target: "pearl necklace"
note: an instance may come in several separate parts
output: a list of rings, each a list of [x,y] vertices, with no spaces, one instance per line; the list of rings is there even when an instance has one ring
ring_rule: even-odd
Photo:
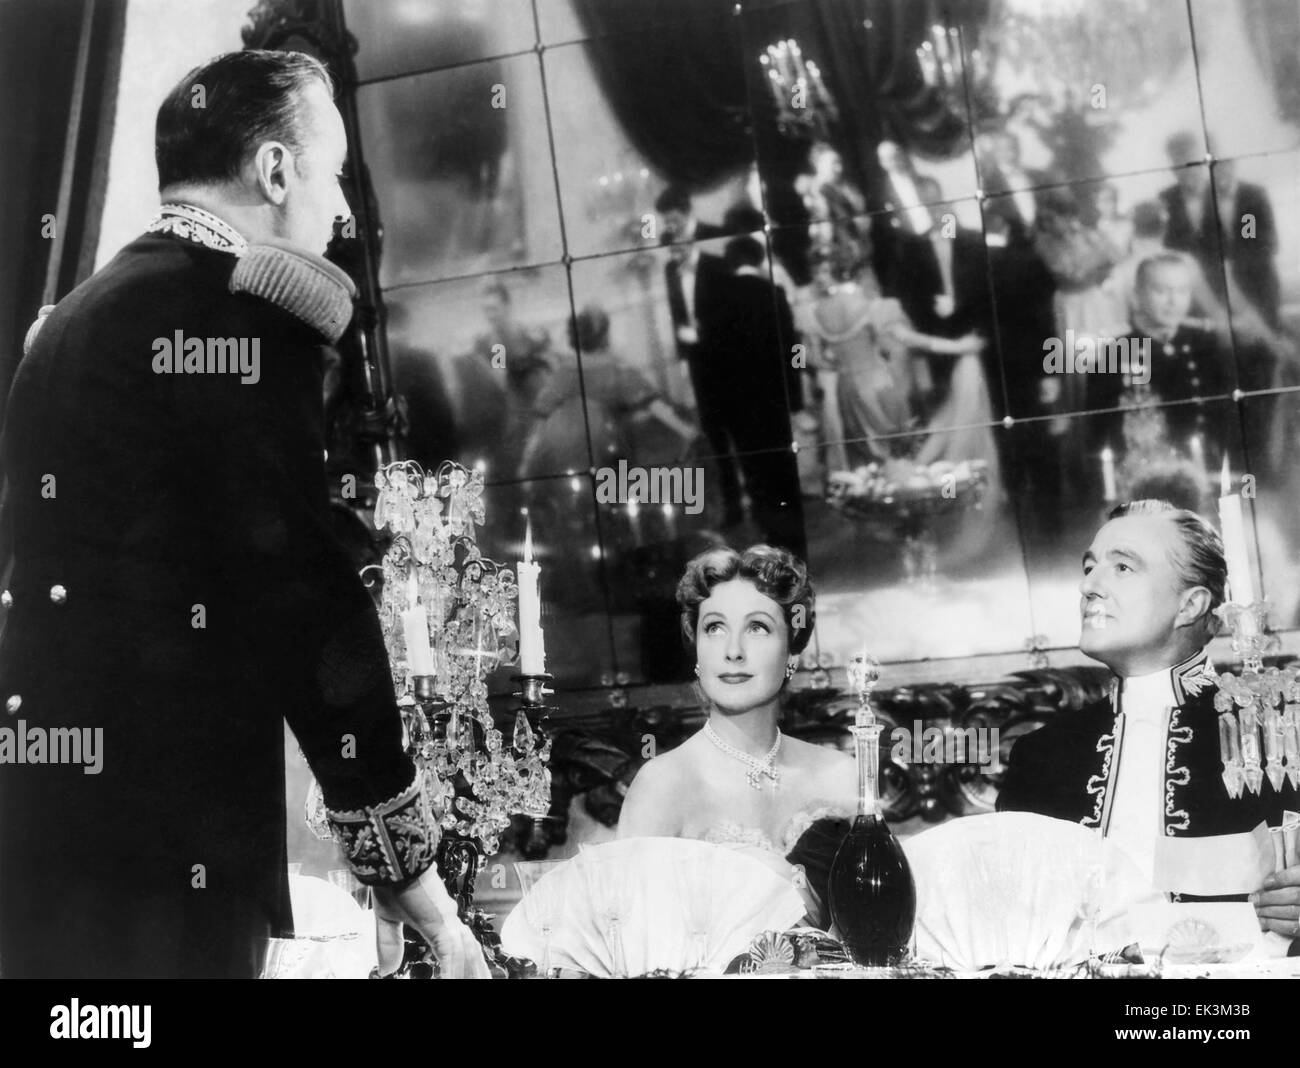
[[[743,763],[748,767],[747,782],[753,789],[763,789],[763,777],[771,778],[774,788],[780,785],[780,771],[773,765],[780,748],[782,737],[778,729],[776,740],[763,758],[757,758],[730,744],[720,737],[713,728],[711,722],[706,722],[704,733],[710,742],[727,755]]]

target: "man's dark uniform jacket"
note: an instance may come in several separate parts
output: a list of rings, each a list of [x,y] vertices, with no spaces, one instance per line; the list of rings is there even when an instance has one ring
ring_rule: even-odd
[[[349,558],[330,530],[322,425],[322,336],[269,299],[229,290],[237,256],[166,233],[150,233],[133,242],[50,313],[16,374],[3,443],[9,474],[16,551],[0,663],[0,701],[22,700],[0,726],[103,728],[102,773],[88,776],[81,766],[0,764],[0,971],[9,976],[253,976],[264,938],[288,932],[283,719],[287,719],[319,781],[349,863],[365,883],[396,883],[428,868],[436,836],[403,748],[390,671],[376,612]],[[187,338],[260,338],[260,382],[242,385],[239,374],[154,374],[155,340]]]
[[[1235,380],[1216,333],[1200,326],[1184,323],[1166,340],[1153,337],[1134,326],[1126,339],[1133,353],[1144,341],[1149,343],[1151,370],[1146,392],[1151,405],[1227,395],[1235,388]],[[1228,443],[1224,438],[1228,428],[1213,418],[1214,407],[1203,403],[1174,404],[1162,410],[1171,444],[1185,448],[1192,434],[1201,434],[1210,467],[1216,467]],[[1131,388],[1127,376],[1119,373],[1089,373],[1086,388],[1090,409],[1118,409],[1126,388]],[[1092,451],[1111,446],[1122,459],[1124,449],[1123,412],[1116,410],[1092,417]]]
[[[1266,779],[1259,795],[1246,791],[1239,798],[1230,798],[1221,776],[1218,715],[1213,706],[1216,689],[1204,651],[1171,669],[1176,706],[1170,713],[1164,748],[1166,754],[1161,825],[1167,837],[1198,838],[1251,832],[1261,821],[1277,827],[1285,810],[1294,810],[1300,800],[1288,780],[1279,794]],[[1026,811],[1082,824],[1108,833],[1114,789],[1123,752],[1123,735],[1118,682],[1109,698],[1076,711],[1066,712],[1014,744],[997,803],[997,811]],[[1186,900],[1195,895],[1173,891]]]

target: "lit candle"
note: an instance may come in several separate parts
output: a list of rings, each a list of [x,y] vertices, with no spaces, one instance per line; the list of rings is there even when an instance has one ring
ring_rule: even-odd
[[[796,73],[798,81],[806,85],[808,80],[807,75],[807,68],[800,48],[797,42],[791,41],[791,52],[794,60]]]
[[[670,502],[665,502],[662,507],[665,523],[666,532],[669,540],[675,540],[676,536],[676,530],[674,508]]]
[[[401,614],[404,636],[406,644],[408,669],[413,676],[430,676],[436,674],[436,667],[430,643],[427,616],[418,599],[418,582],[413,568],[408,578],[408,606]]]
[[[634,491],[630,496],[626,506],[631,531],[634,545],[640,546],[641,542],[639,503],[637,495]]]
[[[1106,502],[1117,500],[1117,491],[1115,471],[1115,459],[1113,450],[1107,445],[1101,452],[1103,487],[1103,497]]]
[[[1205,471],[1205,457],[1202,437],[1198,432],[1191,436],[1189,445],[1191,458],[1199,473]]]
[[[948,62],[950,58],[948,37],[943,26],[936,24],[931,27],[931,36],[934,42],[937,55],[940,61],[944,63]]]
[[[823,101],[827,100],[829,96],[818,66],[815,62],[809,61],[807,65],[808,70],[813,85],[817,92],[819,99]]]
[[[917,52],[924,83],[930,87],[934,87],[938,84],[937,67],[930,44],[927,40]]]
[[[783,80],[786,86],[791,86],[796,82],[797,74],[792,57],[791,40],[780,42],[777,57]]]
[[[540,622],[540,598],[539,591],[540,567],[533,559],[531,527],[530,521],[526,527],[523,559],[518,568],[520,657],[520,672],[525,675],[541,675],[545,673],[545,661],[544,638]]]
[[[1218,504],[1221,531],[1228,572],[1230,600],[1244,606],[1254,602],[1255,597],[1246,532],[1243,502],[1240,495],[1231,492],[1231,477],[1228,459],[1225,455],[1221,476],[1221,493]]]

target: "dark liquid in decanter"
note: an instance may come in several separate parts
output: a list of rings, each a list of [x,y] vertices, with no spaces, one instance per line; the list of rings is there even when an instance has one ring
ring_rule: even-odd
[[[829,905],[832,919],[842,942],[855,964],[874,967],[897,964],[905,957],[910,943],[916,912],[916,890],[910,867],[898,841],[880,815],[859,815],[835,856],[829,875]]]

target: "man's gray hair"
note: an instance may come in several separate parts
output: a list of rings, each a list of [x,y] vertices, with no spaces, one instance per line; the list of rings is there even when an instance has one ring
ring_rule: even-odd
[[[1134,515],[1166,515],[1174,524],[1180,533],[1181,549],[1174,554],[1173,561],[1186,590],[1199,585],[1211,593],[1210,613],[1225,602],[1227,570],[1222,539],[1213,526],[1194,511],[1177,507],[1168,501],[1157,499],[1141,499],[1118,505],[1107,516],[1108,520]],[[1217,617],[1211,615],[1206,619],[1212,634],[1217,626]]]

